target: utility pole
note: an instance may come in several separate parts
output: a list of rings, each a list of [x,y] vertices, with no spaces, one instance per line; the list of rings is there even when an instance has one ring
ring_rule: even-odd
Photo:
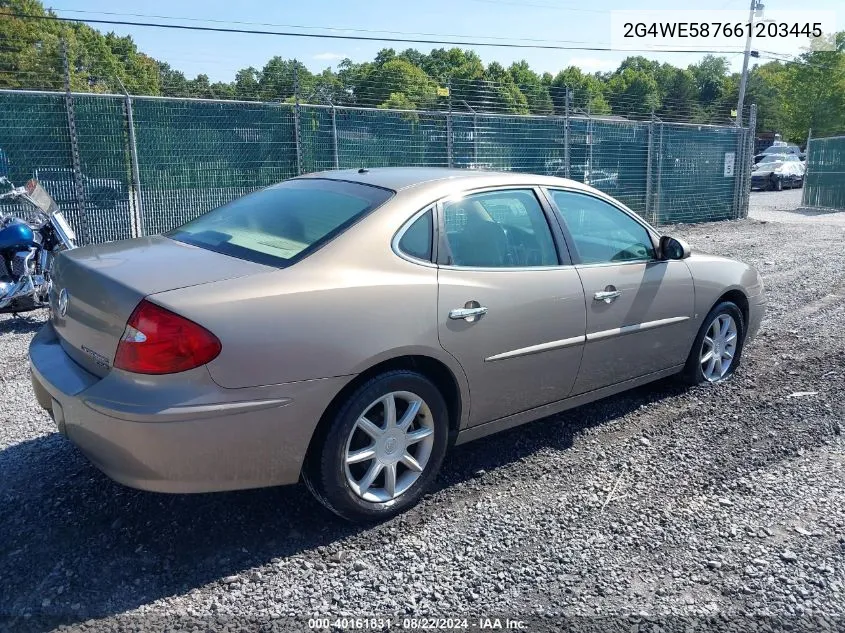
[[[762,11],[765,6],[758,0],[751,0],[750,7],[750,11],[748,25],[749,29],[746,41],[742,73],[737,107],[736,126],[742,127],[742,113],[744,104],[748,75],[749,58],[752,54],[751,48],[753,33],[754,20],[755,14],[762,15]]]

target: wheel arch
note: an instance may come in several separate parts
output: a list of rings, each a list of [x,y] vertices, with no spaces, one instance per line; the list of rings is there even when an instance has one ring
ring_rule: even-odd
[[[365,369],[358,373],[342,387],[325,408],[311,437],[303,464],[303,468],[314,450],[322,441],[334,416],[343,404],[358,387],[377,376],[390,371],[403,370],[414,371],[428,378],[440,391],[446,402],[449,416],[450,444],[468,417],[469,409],[468,387],[463,372],[454,370],[441,359],[429,354],[419,353],[407,353],[384,358],[373,362]]]
[[[748,298],[741,288],[732,288],[721,295],[713,304],[710,309],[711,309],[723,301],[729,301],[736,304],[742,314],[743,320],[743,329],[747,331],[750,315],[750,306]]]

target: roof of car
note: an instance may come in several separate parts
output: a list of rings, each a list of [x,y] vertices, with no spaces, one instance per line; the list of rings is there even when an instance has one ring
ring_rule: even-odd
[[[324,171],[301,176],[301,178],[317,178],[341,180],[373,185],[397,191],[430,183],[448,180],[460,180],[470,187],[492,184],[523,184],[527,182],[541,184],[560,184],[564,182],[568,185],[586,189],[590,188],[578,182],[560,178],[515,172],[504,172],[468,169],[429,167],[387,167],[383,168],[370,168]]]

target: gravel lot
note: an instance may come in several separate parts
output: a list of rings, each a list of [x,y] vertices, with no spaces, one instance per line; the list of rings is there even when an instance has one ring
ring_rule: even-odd
[[[16,631],[68,626],[82,630],[255,628],[260,622],[284,631],[312,616],[495,616],[525,619],[528,630],[558,630],[561,614],[582,627],[646,630],[653,616],[669,629],[704,622],[752,630],[764,615],[774,630],[784,623],[808,630],[811,622],[836,628],[845,625],[845,409],[842,397],[845,375],[845,214],[812,217],[793,212],[801,192],[752,193],[752,220],[673,228],[695,247],[743,259],[762,271],[769,295],[769,311],[758,339],[744,351],[742,367],[733,381],[717,387],[688,389],[668,380],[458,448],[449,455],[437,489],[420,506],[383,525],[367,529],[351,527],[326,514],[301,487],[194,496],[168,496],[132,491],[106,479],[57,433],[32,396],[26,371],[26,347],[39,322],[0,317],[0,374],[4,393],[0,409],[0,627]]]

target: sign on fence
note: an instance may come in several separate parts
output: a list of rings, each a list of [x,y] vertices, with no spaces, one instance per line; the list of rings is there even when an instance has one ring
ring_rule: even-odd
[[[724,177],[734,177],[735,159],[735,152],[726,152],[724,160]]]

